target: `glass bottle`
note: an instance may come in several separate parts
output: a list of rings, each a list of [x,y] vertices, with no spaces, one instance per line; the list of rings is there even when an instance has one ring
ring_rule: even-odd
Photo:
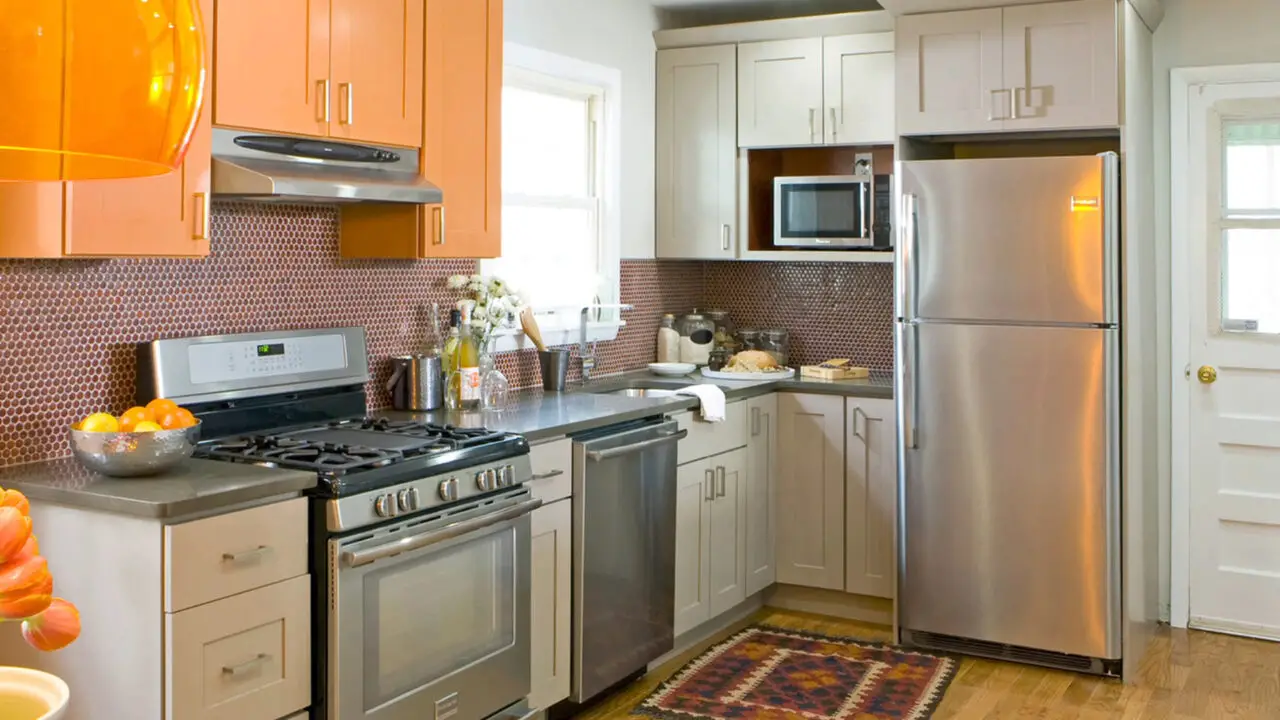
[[[444,353],[443,344],[441,338],[439,322],[439,304],[433,302],[430,307],[429,320],[429,328],[427,336],[427,342],[424,354],[428,357],[442,358]]]
[[[471,306],[465,306],[461,312],[461,326],[459,332],[460,337],[456,355],[457,373],[459,377],[458,388],[458,410],[474,410],[479,408],[481,399],[480,384],[480,351],[471,324]]]
[[[665,314],[662,318],[657,337],[657,363],[673,363],[680,362],[680,335],[675,326],[675,314]]]
[[[457,350],[460,339],[461,312],[455,309],[450,311],[450,326],[449,335],[444,345],[442,363],[442,370],[447,375],[457,370],[456,362]]]

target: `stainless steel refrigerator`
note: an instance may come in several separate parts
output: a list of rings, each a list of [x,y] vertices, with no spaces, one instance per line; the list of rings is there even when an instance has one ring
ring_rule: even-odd
[[[1120,655],[1120,358],[1118,157],[1110,152],[1099,156],[919,161],[898,164],[897,381],[899,456],[899,625],[906,644],[1101,673],[1116,672]]]

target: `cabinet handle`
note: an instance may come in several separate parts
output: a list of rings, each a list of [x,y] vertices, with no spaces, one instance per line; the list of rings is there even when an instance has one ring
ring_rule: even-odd
[[[317,81],[320,88],[319,94],[323,99],[320,109],[319,116],[320,121],[326,123],[330,123],[330,112],[331,98],[330,89],[331,85],[330,80],[328,78]]]
[[[751,436],[754,437],[759,435],[760,431],[760,425],[761,411],[759,407],[753,407],[751,410]]]
[[[731,226],[728,224],[723,224],[721,230],[721,246],[723,251],[729,251],[731,247]]]
[[[831,135],[832,143],[837,143],[837,138],[838,125],[837,118],[837,109],[834,107],[830,107],[830,116],[832,127]]]
[[[816,122],[817,108],[810,108],[809,111],[810,139],[811,144],[815,144],[816,130]]]
[[[253,558],[259,557],[269,551],[271,547],[264,545],[260,545],[255,548],[241,551],[221,554],[224,562],[236,563]]]
[[[997,117],[995,113],[995,109],[997,106],[998,96],[1003,93],[1010,93],[1012,97],[1011,91],[1004,89],[995,89],[990,91],[991,97],[991,105],[989,106],[988,119],[990,121],[999,121],[1005,119],[1003,116]]]
[[[706,488],[704,494],[704,499],[708,501],[714,501],[716,497],[715,488],[715,475],[713,469],[707,469],[705,472],[705,478]]]
[[[549,479],[560,476],[564,474],[563,470],[558,469],[542,474],[535,474],[531,476],[531,481],[536,481]]]
[[[193,240],[209,240],[210,228],[210,195],[206,192],[193,193],[193,198],[195,201],[195,212],[199,220],[193,223],[194,230],[193,235]]]
[[[1019,98],[1021,93],[1022,88],[1014,88],[1010,93],[1010,97],[1011,119],[1021,119],[1018,109]]]
[[[350,125],[354,125],[354,90],[353,83],[339,83],[339,89],[345,98],[345,107],[346,111],[345,118],[340,117],[340,124]]]
[[[253,658],[241,663],[231,666],[222,666],[222,673],[233,678],[243,675],[258,667],[266,661],[270,659],[270,655],[263,653],[259,653]]]
[[[716,469],[718,487],[717,492],[717,497],[724,497],[726,493],[726,470],[724,466],[718,466]]]
[[[434,218],[435,232],[433,238],[433,244],[441,246],[445,246],[445,231],[446,227],[445,210],[443,206],[437,206],[432,209]]]
[[[855,407],[853,413],[852,434],[861,440],[865,443],[867,442],[867,437],[858,430],[858,421],[859,417],[863,417],[863,427],[866,428],[867,416],[861,407]]]

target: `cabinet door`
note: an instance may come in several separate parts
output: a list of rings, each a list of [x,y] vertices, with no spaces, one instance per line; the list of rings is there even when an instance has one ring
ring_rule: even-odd
[[[330,136],[346,140],[419,147],[422,139],[424,40],[424,0],[332,0],[331,66],[333,87],[330,99]]]
[[[824,134],[822,68],[823,50],[821,37],[800,39],[740,44],[738,50],[738,140],[740,147],[788,147],[823,143]]]
[[[211,156],[211,135],[210,108],[206,101],[194,128],[182,168],[159,176],[122,180],[83,181],[65,184],[64,205],[64,253],[69,256],[162,256],[195,257],[209,255]],[[201,0],[199,6],[204,17],[212,17],[214,0]],[[213,43],[205,43],[206,63],[213,60]]]
[[[746,484],[746,596],[754,595],[776,582],[775,544],[776,515],[774,489],[778,466],[777,418],[778,414],[778,395],[771,394],[748,400],[750,433],[745,462]]]
[[[214,28],[217,50],[213,76],[213,122],[219,125],[303,135],[327,136],[329,132],[330,74],[330,0],[218,0],[214,23],[204,26]]]
[[[531,691],[528,699],[533,709],[544,709],[568,697],[570,690],[571,554],[572,506],[568,498],[536,509],[531,516],[532,531],[531,550],[532,555],[531,578]]]
[[[1004,119],[1011,116],[1012,93],[1003,82],[1002,10],[996,8],[978,10],[903,16],[896,19],[896,99],[898,132],[903,135],[997,131],[1002,129]]]
[[[891,599],[895,596],[895,541],[897,506],[897,460],[894,404],[892,400],[848,398],[846,402],[847,415],[846,492],[846,591]]]
[[[443,227],[438,243],[426,243],[423,247],[426,257],[497,258],[501,253],[501,102],[503,63],[503,0],[427,0],[425,87],[426,91],[425,139],[423,165],[426,178],[443,189],[445,203],[436,221],[424,216],[422,227]]]
[[[714,474],[708,460],[681,466],[677,472],[675,589],[674,609],[674,633],[676,637],[706,621],[710,616],[709,540],[710,532],[710,512],[714,489]]]
[[[1004,9],[1004,83],[1015,94],[1015,111],[1005,129],[1115,128],[1119,125],[1116,3],[1111,0],[1080,0],[1075,2],[1063,2],[1009,7]]]
[[[64,193],[63,184],[58,182],[23,183],[15,182],[0,182],[0,239],[0,257],[13,258],[58,258],[63,256],[63,221]]]
[[[657,57],[656,139],[657,225],[656,253],[659,258],[730,259],[736,257],[735,242],[737,182],[736,151],[737,59],[735,45],[659,50]]]
[[[895,84],[894,33],[879,33],[823,38],[824,60],[823,64],[826,142],[833,144],[853,145],[890,144],[896,142],[895,113]]]
[[[743,602],[746,598],[747,544],[746,532],[747,500],[746,449],[741,449],[709,459],[714,475],[714,499],[710,504],[710,533],[707,541],[709,546],[710,616],[715,617]]]
[[[845,543],[844,506],[844,399],[838,396],[783,394],[779,396],[779,471],[776,488],[778,530],[777,541],[777,581],[781,583],[840,590],[844,588],[844,547]]]

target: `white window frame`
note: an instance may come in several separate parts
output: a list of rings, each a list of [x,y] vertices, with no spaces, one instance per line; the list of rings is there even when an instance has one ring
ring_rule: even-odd
[[[606,279],[600,295],[600,304],[620,303],[621,216],[621,70],[615,69],[507,41],[504,45],[504,86],[509,79],[519,86],[534,89],[542,88],[592,97],[594,154],[596,158],[595,201],[600,241],[597,272]],[[579,342],[580,308],[535,309],[546,345],[565,345]],[[624,322],[617,311],[603,311],[588,324],[588,341],[614,340]],[[501,330],[495,337],[495,351],[533,348],[520,330]],[[493,262],[481,260],[479,269],[480,274],[487,274]],[[580,205],[581,201],[566,198],[565,203]],[[533,198],[518,198],[529,204]]]

